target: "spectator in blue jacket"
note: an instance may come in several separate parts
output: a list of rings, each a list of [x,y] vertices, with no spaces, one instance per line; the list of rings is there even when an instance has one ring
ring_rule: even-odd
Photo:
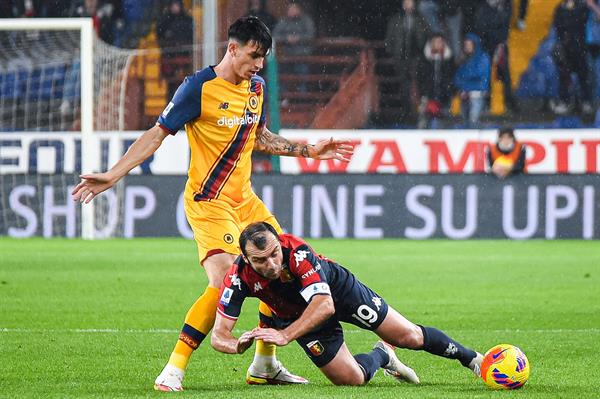
[[[481,48],[481,40],[474,34],[470,33],[465,36],[463,50],[465,58],[455,74],[454,83],[460,94],[461,102],[461,111],[464,119],[468,127],[475,127],[478,125],[480,116],[484,106],[486,98],[490,85],[490,70],[491,66],[489,57]]]

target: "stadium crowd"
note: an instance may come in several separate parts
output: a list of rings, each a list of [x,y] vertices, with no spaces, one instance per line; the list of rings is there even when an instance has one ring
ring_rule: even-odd
[[[491,107],[491,88],[494,78],[501,82],[504,117],[513,122],[526,124],[531,114],[520,112],[524,108],[531,109],[531,98],[537,99],[536,109],[557,120],[567,114],[596,125],[600,124],[600,116],[595,121],[600,51],[600,0],[562,0],[555,9],[550,31],[516,85],[511,75],[509,34],[512,29],[523,31],[527,29],[528,0],[402,0],[397,2],[397,12],[385,17],[387,24],[383,38],[384,56],[394,61],[391,73],[396,79],[395,86],[386,88],[394,91],[400,103],[393,116],[396,122],[386,126],[427,128],[450,127],[483,127],[482,115],[488,115]],[[141,38],[155,25],[159,45],[163,52],[160,71],[168,86],[167,96],[171,97],[181,80],[191,69],[194,22],[183,0],[5,0],[0,5],[0,17],[93,17],[96,33],[103,41],[119,47],[136,48]],[[319,15],[311,15],[317,7],[309,1],[287,2],[271,0],[249,0],[241,14],[258,16],[271,29],[280,49],[294,61],[280,64],[279,73],[293,76],[299,83],[291,85],[285,80],[280,80],[280,92],[288,92],[282,99],[285,105],[291,92],[312,100],[310,91],[320,91],[323,85],[322,81],[312,82],[300,78],[315,72],[315,65],[302,61],[317,53],[316,41],[330,36],[331,32],[319,30]],[[455,118],[448,124],[456,97],[460,100],[461,121]],[[278,18],[268,10],[278,9]],[[386,104],[382,94],[379,102]]]

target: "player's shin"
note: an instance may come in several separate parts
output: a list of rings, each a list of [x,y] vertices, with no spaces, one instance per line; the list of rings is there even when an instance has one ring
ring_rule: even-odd
[[[477,356],[477,352],[465,347],[445,334],[441,331],[432,327],[419,326],[423,332],[424,340],[422,349],[429,353],[447,358],[459,360],[463,366],[468,367],[471,361]]]
[[[169,359],[169,364],[184,370],[186,368],[192,353],[202,342],[213,326],[215,321],[215,312],[218,300],[219,289],[214,287],[209,286],[192,306],[187,313],[184,324],[177,343]]]
[[[358,354],[354,356],[355,361],[356,360],[364,374],[364,384],[371,380],[376,373],[378,369],[383,367],[388,363],[390,359],[388,353],[379,348],[375,348],[367,354]]]

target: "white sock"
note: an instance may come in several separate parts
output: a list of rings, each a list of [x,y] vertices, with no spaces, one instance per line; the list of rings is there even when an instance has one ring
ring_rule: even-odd
[[[276,368],[277,364],[277,360],[275,356],[270,356],[260,355],[255,353],[253,361],[250,367],[255,371],[268,372]]]

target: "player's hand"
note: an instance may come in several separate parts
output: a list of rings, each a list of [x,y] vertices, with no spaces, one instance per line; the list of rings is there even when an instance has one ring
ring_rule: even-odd
[[[71,194],[74,201],[78,201],[88,203],[95,197],[113,186],[115,182],[108,173],[98,173],[79,175],[82,180],[73,190]]]
[[[345,162],[349,162],[353,154],[354,147],[349,140],[335,140],[332,138],[329,139],[319,140],[316,144],[312,146],[312,150],[310,153],[311,158],[324,160],[329,159],[334,159]]]
[[[283,346],[288,345],[289,341],[285,335],[281,331],[270,328],[257,328],[252,331],[254,339],[258,339],[262,340],[266,343],[274,344],[278,346]]]
[[[254,341],[253,333],[252,331],[248,331],[244,333],[238,338],[236,350],[238,354],[242,354],[251,346]]]

